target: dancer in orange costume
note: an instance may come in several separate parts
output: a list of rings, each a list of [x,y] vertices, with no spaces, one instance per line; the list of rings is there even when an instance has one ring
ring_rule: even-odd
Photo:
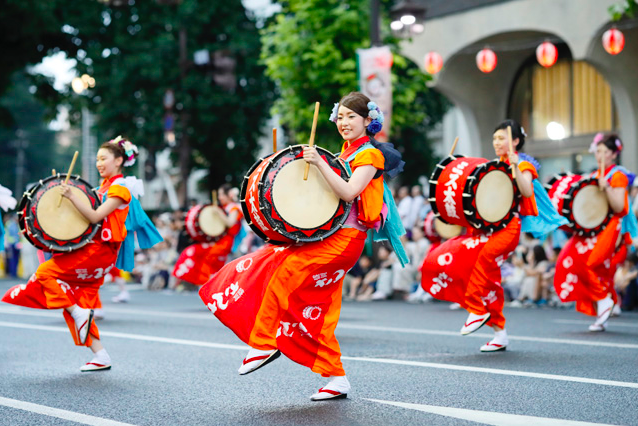
[[[605,229],[594,237],[573,236],[563,248],[557,260],[554,284],[556,292],[562,301],[575,301],[577,311],[597,318],[589,327],[590,331],[605,331],[607,322],[617,301],[613,280],[615,270],[626,252],[623,248],[627,241],[637,235],[635,217],[631,211],[627,190],[629,179],[634,179],[635,175],[616,164],[618,154],[622,149],[622,143],[616,134],[605,135],[598,134],[593,142],[597,162],[606,166],[603,174],[598,170],[591,175],[598,179],[599,186],[604,193],[614,215]]]
[[[340,313],[343,276],[353,267],[363,250],[367,231],[379,224],[385,200],[389,212],[386,223],[400,223],[394,203],[388,201],[389,191],[385,185],[382,171],[390,164],[401,167],[400,155],[387,144],[381,144],[369,138],[380,130],[383,117],[377,106],[361,93],[353,92],[336,104],[331,117],[344,141],[341,156],[352,171],[349,181],[342,180],[319,155],[314,147],[304,147],[304,160],[316,166],[336,194],[347,202],[353,201],[353,207],[344,227],[324,240],[300,245],[279,246],[267,245],[224,266],[200,291],[201,298],[211,311],[243,341],[251,347],[239,370],[239,374],[248,374],[276,359],[282,353],[294,361],[331,380],[310,398],[314,401],[346,397],[351,388],[342,365],[340,348],[334,333]],[[388,237],[402,260],[405,255],[399,240],[398,231]]]
[[[60,193],[69,199],[82,215],[92,223],[103,222],[101,232],[92,242],[75,251],[57,254],[47,261],[41,264],[27,283],[15,286],[8,290],[2,299],[4,302],[37,309],[63,309],[63,314],[76,345],[90,347],[95,357],[81,368],[81,372],[111,369],[111,358],[102,344],[97,327],[93,321],[94,309],[99,305],[98,288],[103,284],[104,278],[120,261],[127,262],[121,256],[120,247],[126,245],[127,229],[125,225],[129,211],[129,204],[133,201],[132,194],[135,190],[127,187],[121,173],[122,167],[134,164],[137,149],[131,142],[118,138],[102,145],[97,154],[97,166],[100,176],[104,179],[97,193],[104,202],[95,210],[79,202],[67,185],[60,185]]]
[[[225,264],[228,256],[232,251],[236,236],[240,233],[243,215],[239,204],[232,201],[230,194],[231,185],[225,184],[218,188],[218,199],[221,206],[215,206],[218,215],[224,220],[227,230],[223,237],[214,243],[196,243],[189,246],[182,251],[174,267],[172,274],[178,279],[197,285],[203,285]]]
[[[513,140],[512,145],[515,150],[522,149],[526,136],[521,126],[513,120],[507,120],[496,127],[493,136],[493,146],[496,154],[501,160],[516,167],[516,184],[522,196],[519,212],[504,229],[489,234],[473,229],[468,229],[468,234],[451,239],[429,252],[422,269],[422,287],[436,298],[458,303],[470,313],[460,332],[464,335],[470,334],[486,324],[492,327],[495,333],[494,339],[479,348],[481,352],[504,351],[509,343],[505,327],[505,318],[503,314],[504,297],[501,282],[500,265],[518,245],[521,232],[546,233],[567,222],[554,209],[546,193],[538,181],[538,163],[531,157],[522,153],[509,152],[507,126],[511,127]]]

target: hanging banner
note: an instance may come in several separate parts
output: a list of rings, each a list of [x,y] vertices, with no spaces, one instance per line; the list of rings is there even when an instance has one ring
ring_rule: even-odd
[[[357,60],[359,84],[360,91],[370,98],[374,102],[378,105],[385,118],[382,129],[374,138],[381,142],[387,142],[389,138],[392,114],[392,100],[391,69],[393,61],[392,53],[389,47],[384,46],[365,49],[357,49]]]

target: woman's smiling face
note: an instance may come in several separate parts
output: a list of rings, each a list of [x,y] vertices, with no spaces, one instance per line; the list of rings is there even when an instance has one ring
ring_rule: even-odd
[[[337,120],[337,127],[340,134],[343,139],[350,142],[354,141],[366,135],[366,127],[371,122],[371,118],[368,117],[364,118],[352,110],[340,104],[338,111]]]

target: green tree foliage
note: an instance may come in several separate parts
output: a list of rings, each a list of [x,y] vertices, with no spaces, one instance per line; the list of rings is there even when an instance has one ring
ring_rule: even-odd
[[[618,21],[625,17],[632,19],[638,17],[638,2],[635,0],[625,0],[621,3],[618,3],[613,5],[608,8],[608,12],[610,15],[612,21]]]
[[[0,127],[0,145],[2,153],[0,157],[0,184],[14,191],[14,196],[19,199],[27,183],[34,182],[49,175],[51,169],[65,172],[71,158],[70,152],[73,147],[63,147],[55,142],[55,133],[47,128],[45,116],[46,108],[32,93],[35,89],[28,76],[23,72],[15,72],[10,81],[9,89],[0,100],[0,106],[11,110],[15,118],[11,127]],[[22,172],[20,166],[18,152],[20,145],[24,150],[24,160]],[[21,188],[16,188],[16,183],[20,178],[22,182]]]
[[[307,143],[310,131],[315,102],[319,101],[322,107],[317,128],[316,143],[334,151],[340,149],[340,141],[333,124],[327,120],[332,107],[344,94],[358,89],[355,49],[369,47],[369,20],[370,6],[368,1],[338,0],[291,0],[285,3],[284,9],[262,33],[263,47],[261,57],[267,67],[267,73],[277,84],[279,95],[272,110],[280,115],[292,143]],[[419,175],[429,174],[434,161],[427,140],[427,131],[441,119],[447,105],[444,98],[425,87],[429,77],[420,72],[417,66],[395,53],[393,69],[393,117],[391,140],[410,160],[402,177],[405,183],[415,182]],[[389,38],[388,43],[396,53],[396,40]],[[387,10],[392,2],[383,2]]]

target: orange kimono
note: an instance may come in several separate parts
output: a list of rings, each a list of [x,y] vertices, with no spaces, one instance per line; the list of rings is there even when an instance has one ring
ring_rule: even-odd
[[[172,275],[179,279],[183,280],[196,285],[202,285],[208,281],[212,275],[222,268],[226,262],[228,255],[231,253],[236,235],[241,231],[243,214],[240,205],[236,203],[229,203],[220,207],[229,215],[233,212],[238,212],[238,219],[235,225],[229,229],[223,237],[214,243],[199,243],[193,244],[184,249],[177,260],[173,270]]]
[[[603,299],[610,293],[616,304],[617,295],[614,289],[613,277],[616,269],[626,251],[617,249],[620,236],[622,219],[629,211],[629,202],[626,194],[624,207],[621,212],[614,214],[606,228],[597,235],[590,237],[574,235],[566,244],[561,251],[557,260],[554,286],[557,294],[563,302],[576,301],[576,310],[587,315],[596,316],[596,302]],[[626,188],[629,182],[627,176],[620,171],[616,171],[609,180],[609,186]],[[615,165],[611,165],[604,173],[608,174]],[[598,179],[599,170],[592,175]]]
[[[506,227],[489,235],[471,228],[467,234],[450,239],[429,252],[422,266],[422,287],[435,298],[458,303],[470,313],[481,315],[488,313],[492,314],[486,325],[504,328],[506,320],[503,314],[504,296],[501,280],[500,265],[518,245],[521,231],[521,219],[515,216]],[[537,216],[538,212],[534,196],[522,200],[519,210],[521,216]],[[539,176],[534,166],[526,161],[520,161],[518,170],[531,172],[533,180]]]
[[[263,350],[278,349],[290,359],[326,377],[345,375],[341,360],[340,348],[334,333],[340,313],[343,277],[352,268],[363,251],[368,228],[362,224],[379,216],[383,203],[383,177],[379,176],[366,187],[352,209],[344,227],[325,240],[297,245],[277,246],[269,244],[255,252],[237,259],[224,266],[217,274],[200,289],[200,296],[209,309],[244,342],[253,348]],[[352,169],[365,165],[371,165],[380,170],[384,169],[384,156],[378,149],[368,149],[357,154],[350,164]],[[341,158],[347,158],[367,141],[367,137],[342,150]]]
[[[123,176],[119,175],[103,182],[97,193],[101,196],[121,198],[125,203],[105,218],[100,232],[92,242],[77,250],[67,253],[54,254],[52,258],[41,264],[26,284],[17,285],[8,290],[2,298],[2,302],[38,309],[62,309],[76,304],[83,308],[94,309],[100,306],[98,291],[104,281],[104,277],[115,267],[120,245],[127,233],[124,225],[128,212],[128,204],[131,199],[131,192],[121,185],[111,185],[114,180]],[[74,321],[70,314],[64,309],[63,314],[76,345],[81,346],[92,346],[92,337],[99,339],[99,332],[94,321],[92,325],[84,345],[80,345]]]

